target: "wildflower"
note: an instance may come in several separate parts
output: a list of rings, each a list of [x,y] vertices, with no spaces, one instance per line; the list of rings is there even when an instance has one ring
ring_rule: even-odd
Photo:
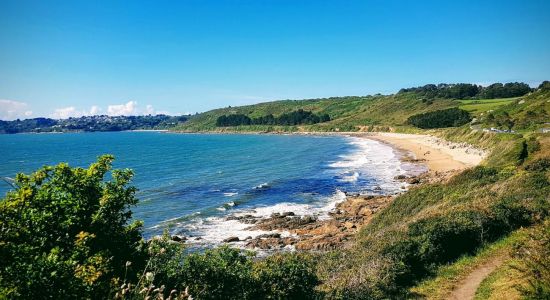
[[[152,282],[154,278],[154,274],[151,272],[147,272],[145,275],[145,277],[148,282]]]

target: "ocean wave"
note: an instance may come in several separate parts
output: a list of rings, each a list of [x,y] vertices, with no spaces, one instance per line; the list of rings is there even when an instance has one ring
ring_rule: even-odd
[[[261,234],[271,233],[275,231],[253,230],[247,230],[252,225],[243,223],[237,220],[227,219],[227,216],[221,217],[217,216],[198,220],[191,224],[185,224],[184,228],[195,233],[201,239],[190,239],[188,243],[193,244],[215,245],[219,244],[228,237],[233,236],[238,237],[242,241],[232,244],[239,247],[244,247],[245,242],[243,240],[249,237],[253,238]],[[324,198],[321,202],[314,204],[305,204],[286,202],[279,203],[272,205],[239,210],[231,215],[236,216],[251,215],[255,217],[265,218],[270,216],[274,213],[291,212],[298,216],[313,215],[322,220],[330,218],[328,213],[336,207],[337,203],[344,201],[346,197],[344,192],[337,190],[334,194],[329,197]],[[279,232],[283,237],[293,235],[289,232]]]
[[[253,187],[252,189],[257,190],[262,190],[267,189],[271,187],[266,181],[265,183],[263,183],[259,185]]]
[[[395,180],[395,177],[406,173],[398,154],[392,147],[377,141],[365,138],[349,137],[347,142],[355,149],[350,153],[340,156],[340,160],[331,162],[328,165],[333,171],[340,182],[349,183],[356,183],[363,178],[368,178],[368,183],[364,187],[364,192],[372,192],[377,191],[378,194],[385,193],[393,193],[399,191],[403,184]]]
[[[222,194],[226,197],[230,197],[235,196],[239,194],[238,192],[226,192]]]
[[[237,204],[233,201],[232,201],[225,203],[221,206],[216,208],[216,210],[221,211],[226,211],[226,210],[231,208],[235,206]]]
[[[357,179],[358,181],[360,175],[359,173],[355,171],[350,174],[349,173],[344,175],[341,180],[347,182],[357,182]]]

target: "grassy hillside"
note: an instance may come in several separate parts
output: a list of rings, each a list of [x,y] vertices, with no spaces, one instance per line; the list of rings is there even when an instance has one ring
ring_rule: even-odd
[[[269,102],[246,106],[222,108],[206,112],[193,117],[187,122],[175,130],[188,131],[198,131],[223,130],[215,126],[216,120],[219,116],[233,114],[243,114],[253,118],[264,116],[270,114],[279,115],[301,109],[319,114],[328,114],[332,120],[325,123],[288,128],[273,126],[239,126],[243,128],[230,128],[224,130],[235,131],[273,131],[277,130],[288,131],[310,130],[327,131],[353,131],[358,130],[360,126],[404,126],[408,117],[414,114],[458,106],[458,102],[447,99],[442,99],[430,101],[423,100],[413,93],[404,93],[388,96],[343,97],[305,100],[288,100]]]
[[[182,131],[227,131],[231,132],[248,131],[268,132],[281,131],[289,132],[296,131],[352,131],[387,130],[391,128],[401,131],[417,130],[406,123],[407,119],[413,115],[455,107],[469,111],[472,117],[477,117],[483,127],[506,127],[509,123],[513,129],[538,129],[543,127],[545,122],[550,122],[550,92],[540,90],[522,97],[499,99],[458,100],[438,98],[428,99],[412,92],[403,92],[393,95],[381,95],[358,97],[343,97],[303,100],[286,100],[269,102],[245,106],[216,109],[194,116],[187,122],[178,126],[173,130]],[[253,125],[230,127],[216,127],[217,118],[224,115],[242,114],[254,119],[271,114],[275,116],[292,112],[301,109],[318,114],[328,114],[332,121],[310,125],[286,126]]]
[[[480,116],[480,122],[484,125],[512,129],[518,131],[527,132],[550,127],[550,90],[539,90],[523,97],[520,97],[506,104],[493,108],[493,111],[488,112]]]
[[[550,170],[548,163],[549,136],[533,134],[528,140],[519,135],[503,135],[492,133],[463,133],[459,130],[449,130],[457,139],[466,140],[476,139],[482,144],[495,150],[482,166],[467,170],[448,181],[420,186],[398,197],[385,209],[375,216],[372,222],[360,230],[355,247],[346,253],[336,253],[320,264],[319,275],[323,280],[322,290],[328,294],[329,298],[352,299],[402,298],[410,294],[408,289],[424,279],[445,271],[438,271],[442,267],[459,259],[465,255],[471,255],[520,228],[536,224],[547,217],[550,206]]]

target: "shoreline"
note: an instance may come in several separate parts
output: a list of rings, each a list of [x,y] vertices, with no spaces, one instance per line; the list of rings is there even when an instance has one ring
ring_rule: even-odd
[[[395,148],[412,154],[415,160],[424,162],[427,166],[430,172],[455,172],[479,165],[487,156],[487,152],[464,143],[459,144],[447,141],[430,135],[414,134],[388,133],[379,132],[375,133],[367,133],[362,136],[385,143]]]
[[[438,172],[451,172],[460,171],[480,164],[489,154],[485,151],[465,143],[456,143],[445,140],[441,138],[426,134],[417,134],[386,132],[265,132],[259,131],[255,132],[215,131],[196,132],[174,131],[167,131],[166,133],[188,134],[251,135],[275,135],[318,136],[346,136],[373,139],[388,145],[398,151],[406,154],[404,158],[404,162],[422,162],[426,164],[429,172],[433,173]]]
[[[369,195],[354,195],[346,194],[345,200],[335,204],[334,208],[328,214],[329,219],[318,219],[308,215],[302,216],[295,215],[292,211],[274,213],[265,219],[252,216],[245,216],[238,219],[242,223],[251,225],[249,230],[263,230],[269,233],[252,238],[241,240],[234,236],[228,236],[222,243],[229,244],[236,242],[245,242],[245,248],[267,252],[287,251],[291,249],[301,251],[326,251],[350,247],[355,238],[355,234],[372,220],[375,214],[382,210],[391,203],[398,195],[393,194]],[[323,134],[308,132],[306,133],[290,133],[289,135],[325,135],[346,136],[369,139],[385,144],[400,154],[398,158],[402,164],[409,164],[427,167],[427,171],[419,174],[408,174],[399,176],[394,179],[407,184],[412,187],[426,183],[443,181],[460,171],[480,164],[487,155],[487,153],[470,145],[453,143],[430,135],[386,133],[335,133]]]

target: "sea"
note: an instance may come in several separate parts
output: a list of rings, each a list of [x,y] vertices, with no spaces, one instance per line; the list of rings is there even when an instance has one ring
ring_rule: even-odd
[[[144,221],[144,238],[150,238],[167,230],[170,234],[188,236],[188,243],[206,247],[218,244],[229,236],[247,237],[262,234],[266,232],[247,230],[248,225],[228,217],[248,214],[265,217],[277,212],[293,212],[297,215],[313,215],[320,219],[326,218],[337,203],[345,200],[346,194],[395,194],[403,191],[407,184],[394,179],[399,175],[407,173],[411,169],[399,159],[400,153],[391,147],[380,142],[360,137],[338,136],[242,134],[184,134],[161,132],[98,132],[94,133],[32,134],[0,135],[0,177],[9,181],[19,172],[29,173],[43,166],[66,162],[75,167],[87,167],[103,154],[111,154],[115,156],[114,168],[131,168],[135,173],[132,184],[139,188],[136,196],[140,202],[132,209],[134,218]],[[12,187],[3,179],[0,183],[0,193],[2,197]]]

